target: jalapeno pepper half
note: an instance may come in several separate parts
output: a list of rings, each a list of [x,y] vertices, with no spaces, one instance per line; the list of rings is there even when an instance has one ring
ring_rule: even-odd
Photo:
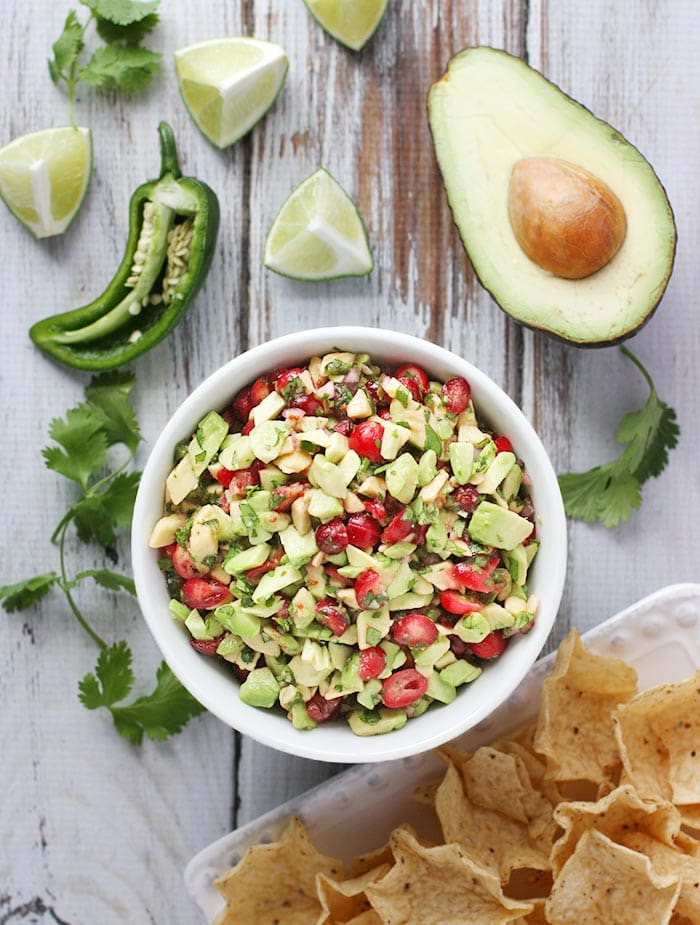
[[[55,360],[70,367],[88,370],[106,370],[121,366],[153,347],[176,325],[204,280],[212,259],[219,223],[218,198],[207,185],[197,179],[181,176],[172,128],[163,121],[159,126],[161,153],[161,171],[159,180],[144,183],[135,190],[130,201],[129,235],[124,256],[113,280],[102,294],[88,305],[44,319],[31,327],[29,336],[40,349]]]

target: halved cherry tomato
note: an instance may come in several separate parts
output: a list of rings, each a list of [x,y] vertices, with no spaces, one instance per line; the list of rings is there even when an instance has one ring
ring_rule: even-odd
[[[334,431],[344,436],[350,436],[354,428],[353,422],[348,419],[345,419],[338,422],[333,428]]]
[[[384,430],[382,425],[377,422],[364,421],[356,426],[349,438],[349,448],[353,450],[361,456],[369,459],[373,462],[380,462],[383,458],[381,454],[381,446]]]
[[[386,509],[382,501],[374,499],[364,500],[365,510],[374,518],[381,523],[385,521],[387,517]]]
[[[185,580],[182,587],[183,602],[189,607],[195,609],[211,609],[231,601],[232,594],[228,586],[212,578],[195,577]]]
[[[507,436],[500,436],[495,438],[494,442],[496,447],[497,453],[512,452],[513,448],[511,443]]]
[[[363,550],[369,548],[373,547],[379,542],[381,534],[381,527],[377,520],[367,512],[351,514],[347,520],[346,527],[348,540],[350,544]]]
[[[344,522],[338,517],[337,517],[318,526],[315,532],[315,539],[319,549],[324,553],[328,555],[335,555],[341,553],[347,548],[349,541],[348,531]]]
[[[421,698],[427,692],[428,680],[414,668],[400,670],[393,673],[382,682],[382,700],[386,706],[393,709],[405,707]]]
[[[500,632],[492,632],[485,637],[480,643],[471,643],[470,646],[472,653],[479,658],[486,660],[497,658],[503,653],[507,645],[507,641]]]
[[[254,407],[261,403],[271,392],[270,380],[268,376],[262,376],[254,381],[250,388],[250,399],[253,407]]]
[[[216,638],[208,640],[200,640],[192,638],[190,640],[191,646],[197,651],[205,655],[212,656],[216,654],[216,651],[225,634],[222,633]]]
[[[243,421],[247,421],[254,405],[251,396],[251,389],[249,387],[240,391],[233,400],[232,407],[237,416]]]
[[[160,548],[159,552],[162,556],[166,556],[172,559],[173,554],[176,549],[180,548],[178,543],[174,542],[174,543],[168,545]]]
[[[355,581],[355,593],[359,608],[368,610],[380,608],[387,599],[386,594],[381,583],[381,578],[378,572],[373,569],[366,569],[358,575]]]
[[[453,590],[444,590],[440,592],[440,603],[444,610],[451,614],[462,615],[479,611],[485,606],[481,603],[472,601]]]
[[[317,692],[305,704],[308,715],[316,724],[321,724],[333,718],[339,710],[344,698],[340,697],[328,700]]]
[[[406,513],[406,509],[404,507],[396,514],[384,530],[381,535],[382,542],[392,545],[406,539],[409,535],[415,531],[415,524],[409,518]]]
[[[300,374],[304,372],[304,368],[289,368],[280,372],[274,379],[274,389],[287,400],[291,399],[298,391],[303,390],[303,385],[299,379]]]
[[[305,393],[294,396],[289,403],[290,407],[297,408],[304,412],[308,416],[317,416],[323,413],[323,403],[314,395]]]
[[[467,380],[459,376],[448,380],[442,385],[441,392],[448,410],[452,413],[458,414],[464,412],[468,407],[471,395],[471,389]]]
[[[386,666],[386,655],[383,649],[379,646],[373,646],[359,652],[359,676],[361,680],[366,681],[378,677],[384,670]]]
[[[499,563],[499,558],[495,556],[488,559],[486,565],[479,565],[474,561],[461,561],[455,564],[451,571],[451,575],[456,583],[462,588],[481,593],[492,593],[496,588],[492,577],[492,573]]]
[[[409,388],[416,400],[421,400],[429,388],[429,380],[427,375],[422,368],[414,364],[405,364],[398,367],[394,373],[394,377],[400,381]],[[415,383],[414,387],[409,386],[407,382]],[[413,390],[417,387],[417,395]],[[408,379],[408,382],[403,381]]]
[[[192,579],[200,575],[189,552],[177,544],[177,548],[173,550],[171,557],[173,566],[178,575],[185,579]]]
[[[349,621],[346,616],[333,599],[329,598],[324,598],[315,605],[316,619],[325,627],[331,630],[334,635],[339,637],[342,636],[349,626]]]
[[[428,646],[435,642],[438,636],[437,625],[425,615],[418,613],[410,613],[395,622],[392,628],[392,636],[398,644],[410,647],[419,646]]]

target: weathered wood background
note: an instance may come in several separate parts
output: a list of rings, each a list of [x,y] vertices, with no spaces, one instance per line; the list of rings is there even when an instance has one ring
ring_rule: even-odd
[[[348,321],[398,329],[440,342],[480,366],[518,401],[537,427],[559,471],[590,466],[615,452],[613,434],[620,415],[644,401],[644,383],[615,349],[579,352],[525,331],[508,320],[476,282],[452,224],[433,156],[425,114],[425,93],[455,51],[480,42],[516,52],[635,142],[654,164],[676,209],[680,241],[676,269],[661,309],[632,344],[652,372],[661,395],[677,408],[684,434],[664,476],[645,487],[643,509],[618,530],[572,524],[568,585],[552,645],[574,624],[588,628],[641,596],[671,582],[700,579],[698,373],[700,86],[700,4],[691,0],[393,0],[379,33],[359,56],[334,44],[310,18],[301,0],[209,0],[205,3],[165,0],[154,43],[165,54],[161,76],[149,91],[131,99],[80,91],[77,120],[94,131],[95,170],[88,198],[73,228],[62,237],[37,243],[5,212],[0,213],[2,301],[2,392],[5,529],[2,544],[2,584],[56,566],[48,536],[71,499],[71,488],[43,468],[40,452],[50,419],[79,401],[86,379],[49,364],[30,344],[26,331],[34,320],[88,301],[102,289],[116,268],[125,241],[128,197],[136,184],[158,172],[156,124],[165,117],[174,127],[185,172],[205,178],[220,195],[223,223],[211,275],[192,310],[173,336],[136,364],[139,415],[145,435],[140,461],[177,403],[209,373],[245,348],[287,331]],[[235,734],[211,717],[200,718],[170,743],[134,748],[116,736],[106,715],[85,712],[76,699],[76,680],[93,667],[96,653],[59,598],[52,595],[33,611],[0,619],[0,769],[4,790],[0,806],[0,923],[167,923],[191,925],[198,917],[182,886],[181,872],[188,857],[214,838],[333,773],[335,767],[281,756]],[[219,154],[197,133],[178,96],[171,55],[175,49],[206,38],[244,33],[277,41],[287,49],[291,64],[286,89],[268,118],[234,149]],[[271,275],[262,268],[263,238],[276,211],[293,185],[322,164],[354,195],[367,222],[377,270],[367,279],[306,286]],[[46,58],[71,4],[36,0],[5,0],[0,48],[0,141],[68,120],[66,102],[47,77]],[[159,656],[132,600],[85,588],[80,599],[104,637],[130,639],[142,678],[150,677]],[[81,567],[91,567],[91,555],[70,550]]]

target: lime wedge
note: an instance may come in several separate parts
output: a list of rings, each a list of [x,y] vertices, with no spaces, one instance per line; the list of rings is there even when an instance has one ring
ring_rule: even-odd
[[[227,147],[241,138],[261,119],[274,103],[283,86],[288,68],[288,59],[283,49],[277,44],[247,37],[231,37],[201,42],[176,51],[174,57],[177,76],[181,95],[195,123],[207,139],[219,148]]]
[[[311,14],[324,29],[337,41],[355,51],[362,49],[376,31],[387,9],[389,0],[304,0]]]
[[[324,280],[348,276],[362,276],[370,273],[374,265],[364,224],[352,200],[345,191],[327,171],[321,167],[294,189],[282,207],[271,227],[266,240],[264,259],[265,266],[277,273],[299,280]]]
[[[0,149],[0,196],[13,214],[37,239],[63,233],[72,222],[82,203],[90,180],[92,168],[92,146],[90,130],[86,128],[61,127],[43,130],[21,136]]]

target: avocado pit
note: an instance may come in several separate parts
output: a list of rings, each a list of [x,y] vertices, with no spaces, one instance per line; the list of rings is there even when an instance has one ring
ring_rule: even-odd
[[[537,265],[559,277],[567,279],[580,279],[590,276],[608,264],[619,250],[625,238],[627,225],[625,211],[619,199],[606,183],[582,167],[557,158],[531,157],[519,160],[512,169],[508,189],[508,210],[511,227],[521,249]]]

